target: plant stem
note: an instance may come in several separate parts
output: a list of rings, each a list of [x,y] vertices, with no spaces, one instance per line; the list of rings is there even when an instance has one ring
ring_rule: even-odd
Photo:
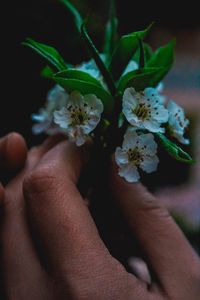
[[[95,61],[101,73],[104,78],[105,83],[106,83],[109,90],[114,99],[116,97],[117,91],[114,80],[113,79],[111,75],[101,58],[93,42],[89,36],[85,27],[85,23],[83,23],[81,28],[81,32],[88,49],[92,57]]]

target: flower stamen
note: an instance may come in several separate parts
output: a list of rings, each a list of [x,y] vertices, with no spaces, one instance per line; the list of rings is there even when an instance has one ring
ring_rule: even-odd
[[[137,145],[135,149],[130,149],[127,151],[128,157],[130,162],[134,164],[134,165],[138,167],[139,166],[143,159],[141,153],[139,151]]]

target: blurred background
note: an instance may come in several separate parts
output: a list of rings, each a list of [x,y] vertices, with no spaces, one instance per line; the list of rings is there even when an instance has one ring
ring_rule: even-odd
[[[0,133],[1,135],[12,130],[16,130],[22,132],[31,144],[34,140],[31,131],[31,122],[29,117],[32,112],[36,112],[44,102],[46,95],[51,83],[41,78],[39,74],[45,63],[42,59],[30,50],[22,46],[21,43],[26,37],[31,37],[39,41],[55,46],[62,54],[66,60],[75,64],[87,59],[87,54],[74,28],[71,17],[58,0],[20,0],[16,1],[5,1],[1,9],[3,23],[1,27],[2,32],[1,37],[1,71],[3,79],[2,85],[1,110],[3,114],[0,119]],[[122,0],[116,0],[117,6],[117,11],[120,22],[119,28],[120,34],[124,34],[134,31],[143,29],[153,21],[156,21],[148,40],[153,48],[160,46],[169,41],[173,37],[177,37],[176,58],[176,64],[166,80],[165,84],[165,88],[170,90],[175,89],[192,89],[193,91],[188,102],[190,106],[196,91],[200,86],[200,19],[198,14],[199,10],[195,6],[196,1],[190,1],[190,5],[182,3],[179,5],[175,6],[169,1],[163,3],[157,4],[152,1],[145,3],[140,1]],[[89,28],[92,36],[100,51],[104,35],[104,26],[108,16],[109,0],[100,1],[88,0],[71,0],[79,9],[83,16],[90,16]],[[185,92],[181,93],[177,100],[185,96]]]
[[[120,22],[119,29],[120,35],[146,28],[152,21],[156,21],[148,40],[153,49],[166,43],[172,38],[176,37],[177,41],[176,52],[176,61],[172,70],[164,81],[165,94],[185,107],[187,113],[191,120],[191,129],[190,133],[193,142],[189,150],[197,160],[196,165],[190,168],[173,162],[168,158],[162,163],[158,174],[151,178],[155,186],[159,181],[159,188],[156,192],[161,196],[163,201],[176,217],[193,245],[198,251],[200,247],[199,235],[200,229],[200,166],[199,162],[200,154],[200,24],[199,11],[196,1],[175,3],[168,1],[162,1],[158,3],[151,1],[146,2],[129,0],[116,0],[118,17]],[[67,62],[77,64],[89,58],[75,30],[71,17],[61,4],[55,0],[19,0],[6,3],[5,0],[1,10],[3,23],[1,27],[2,31],[1,38],[1,68],[2,78],[0,118],[0,136],[12,131],[17,131],[23,134],[28,142],[29,146],[39,143],[45,137],[34,137],[31,132],[32,122],[29,116],[44,104],[47,92],[53,84],[40,77],[40,72],[45,63],[41,58],[30,50],[22,46],[21,42],[28,36],[44,43],[52,45],[59,50]],[[70,1],[77,6],[83,16],[90,16],[89,30],[98,49],[101,50],[104,34],[104,28],[108,15],[109,1],[79,0]]]

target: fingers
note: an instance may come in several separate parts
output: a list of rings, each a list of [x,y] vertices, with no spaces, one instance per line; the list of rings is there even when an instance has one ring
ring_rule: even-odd
[[[117,173],[117,168],[115,164],[113,164],[111,179],[111,187],[115,197],[122,209],[135,235],[139,241],[142,249],[147,259],[157,276],[163,287],[169,290],[172,288],[175,281],[177,285],[177,289],[185,284],[188,285],[192,277],[198,278],[200,275],[200,265],[198,257],[194,252],[181,231],[165,209],[140,183],[130,184],[124,181]]]
[[[4,213],[4,220],[2,228],[2,237],[3,265],[6,289],[9,299],[51,299],[52,291],[50,282],[40,263],[30,234],[25,211],[25,205],[22,190],[22,183],[24,178],[39,161],[44,154],[58,141],[58,137],[53,137],[44,142],[42,145],[29,152],[27,162],[23,171],[12,181],[7,185],[3,203]]]
[[[76,187],[83,163],[83,154],[81,149],[68,142],[65,142],[58,145],[45,155],[30,177],[25,180],[24,185],[24,193],[32,223],[39,235],[46,252],[49,256],[50,260],[50,264],[56,272],[65,276],[81,276],[77,270],[77,265],[79,265],[79,272],[82,268],[86,272],[88,272],[88,268],[92,269],[101,263],[101,257],[110,257],[103,243],[99,237],[97,230],[87,208]],[[84,263],[84,268],[81,267]]]
[[[27,174],[27,168],[29,172],[32,168],[36,167],[35,166],[45,154],[47,152],[61,141],[66,140],[66,136],[65,136],[62,134],[57,134],[46,139],[41,145],[31,148],[28,154],[28,158],[26,164],[26,172]]]
[[[27,153],[27,148],[26,143],[24,139],[20,134],[16,133],[12,133],[0,139],[0,165],[10,169],[15,169],[15,170],[20,168],[23,166],[26,159]]]
[[[22,192],[22,184],[21,180],[22,174],[6,187],[3,202],[3,220],[1,228],[2,253],[4,280],[7,297],[9,299],[40,299],[38,300],[49,299],[49,297],[45,297],[47,291],[51,291],[50,286],[47,288],[49,282],[46,274],[41,267],[38,257],[33,244],[27,223]]]

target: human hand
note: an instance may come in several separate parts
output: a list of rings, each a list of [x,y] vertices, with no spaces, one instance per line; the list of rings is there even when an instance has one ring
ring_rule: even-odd
[[[88,209],[80,195],[76,186],[83,164],[84,157],[83,150],[67,142],[63,142],[52,148],[55,143],[51,141],[29,152],[25,169],[6,188],[4,202],[5,214],[2,232],[5,284],[8,299],[77,299],[96,299],[100,300],[125,299],[186,299],[194,300],[198,299],[200,292],[200,262],[198,257],[194,252],[179,229],[166,211],[154,197],[145,190],[141,184],[127,184],[117,175],[116,166],[113,167],[111,177],[111,185],[113,193],[131,226],[135,235],[140,243],[149,266],[156,276],[156,281],[148,283],[126,272],[122,265],[110,255],[99,236]],[[25,205],[27,209],[29,221],[32,229],[39,239],[46,258],[46,264],[41,263],[27,224]]]
[[[3,178],[4,172],[8,173],[9,172],[10,177],[12,176],[14,172],[19,171],[24,165],[26,159],[27,153],[27,148],[26,143],[23,137],[17,133],[13,132],[1,138],[0,139],[0,166],[1,170],[0,185],[0,199],[4,198],[3,197],[4,189],[1,183],[1,181]]]

